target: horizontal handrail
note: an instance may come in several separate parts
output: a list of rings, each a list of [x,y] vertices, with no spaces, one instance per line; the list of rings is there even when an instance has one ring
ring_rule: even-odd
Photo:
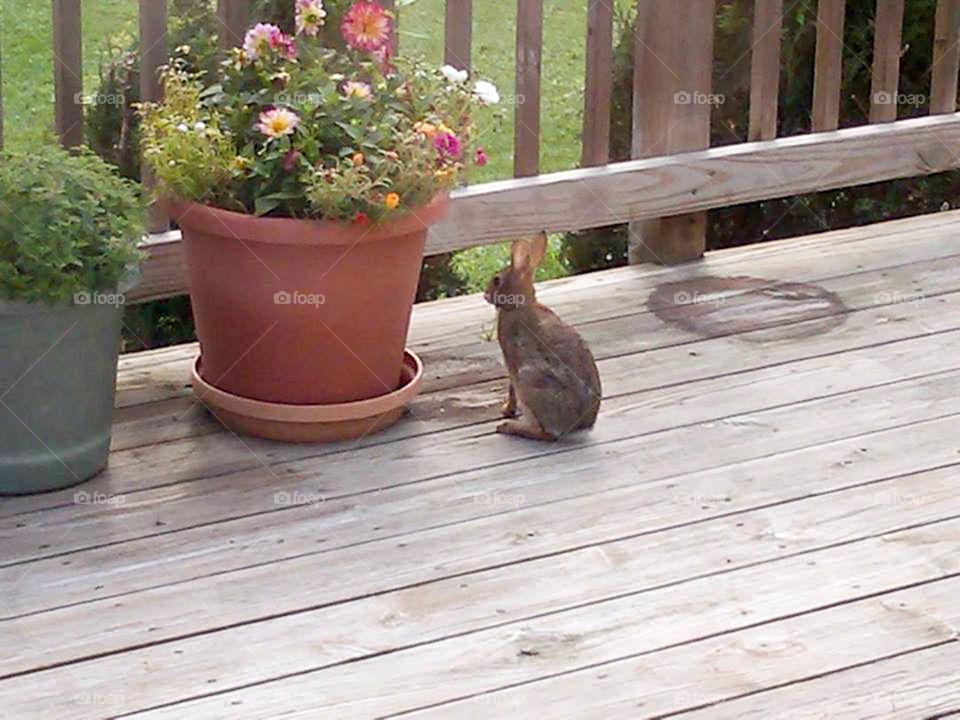
[[[658,217],[666,217],[757,201],[923,175],[960,168],[960,113],[956,113],[722,147],[701,151],[480,184],[455,191],[449,216],[429,232],[426,254],[433,255],[525,236],[540,231],[572,231]],[[144,246],[152,256],[145,264],[140,285],[127,295],[131,302],[187,292],[179,232],[149,238]]]

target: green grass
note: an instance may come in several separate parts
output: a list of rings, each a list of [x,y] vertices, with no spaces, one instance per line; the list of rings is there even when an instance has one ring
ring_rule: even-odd
[[[50,0],[0,0],[2,7],[0,14],[0,32],[2,36],[5,145],[11,149],[24,150],[38,143],[55,141],[53,104],[52,13]],[[95,90],[97,74],[96,52],[106,37],[123,30],[135,31],[138,14],[137,2],[133,0],[83,0],[84,92]]]

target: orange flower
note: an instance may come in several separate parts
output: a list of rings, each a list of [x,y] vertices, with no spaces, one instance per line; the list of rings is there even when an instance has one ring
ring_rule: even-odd
[[[431,139],[437,132],[437,127],[429,122],[418,121],[418,122],[414,124],[413,129],[417,132]]]
[[[400,196],[395,192],[389,192],[386,196],[384,201],[387,208],[392,209],[396,208],[400,201]]]
[[[356,152],[352,157],[352,162],[354,166],[359,166],[364,163],[365,157],[362,152]]]

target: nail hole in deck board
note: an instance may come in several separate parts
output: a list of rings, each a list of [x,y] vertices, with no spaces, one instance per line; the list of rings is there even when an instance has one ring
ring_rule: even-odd
[[[706,337],[735,334],[741,339],[754,342],[806,337],[825,333],[843,324],[847,317],[847,308],[838,295],[821,287],[813,285],[742,276],[730,277],[703,276],[686,280],[664,283],[656,287],[647,300],[647,308],[663,322]]]

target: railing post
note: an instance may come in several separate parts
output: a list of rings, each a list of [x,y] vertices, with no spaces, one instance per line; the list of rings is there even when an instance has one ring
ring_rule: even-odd
[[[958,71],[960,66],[960,0],[939,0],[937,7],[933,59],[930,110],[931,114],[944,114],[957,112]]]
[[[140,95],[143,102],[155,102],[162,99],[162,90],[158,69],[167,62],[168,52],[166,37],[167,23],[167,14],[166,3],[155,0],[139,0]],[[147,228],[150,233],[166,232],[169,228],[169,217],[154,204],[148,207]],[[155,180],[151,169],[147,163],[141,161],[141,173],[144,187],[148,195],[154,190]]]
[[[219,42],[221,50],[225,51],[242,44],[247,27],[249,0],[219,0],[217,14],[220,24]]]
[[[612,36],[613,14],[611,0],[589,0],[587,26],[587,37],[584,114],[582,134],[581,165],[585,167],[607,164],[609,158],[609,152],[612,82]]]
[[[518,0],[518,11],[516,33],[516,79],[515,102],[514,165],[514,173],[516,177],[533,176],[539,173],[540,88],[542,53],[543,0]]]
[[[462,70],[469,70],[471,66],[472,24],[472,0],[446,0],[445,17],[445,45],[444,62]]]
[[[706,149],[710,144],[710,123],[713,100],[711,95],[715,20],[715,0],[638,0],[634,80],[633,158],[643,158]],[[630,224],[629,258],[631,263],[650,262],[673,264],[701,258],[706,248],[706,212]]]
[[[779,83],[781,64],[781,38],[783,19],[783,0],[756,0],[755,4],[751,66],[751,74],[748,141],[772,140],[777,136]]]
[[[817,30],[814,77],[814,90],[812,114],[812,128],[814,132],[830,131],[839,128],[839,119],[843,62],[843,41],[846,0],[819,0],[817,7]]]
[[[871,90],[870,123],[894,122],[898,116],[898,104],[900,61],[904,12],[904,0],[877,0],[875,24],[874,55]]]
[[[53,0],[52,6],[55,103],[55,119],[56,127],[62,146],[68,148],[82,145],[84,141],[82,85],[82,24],[80,0]]]

